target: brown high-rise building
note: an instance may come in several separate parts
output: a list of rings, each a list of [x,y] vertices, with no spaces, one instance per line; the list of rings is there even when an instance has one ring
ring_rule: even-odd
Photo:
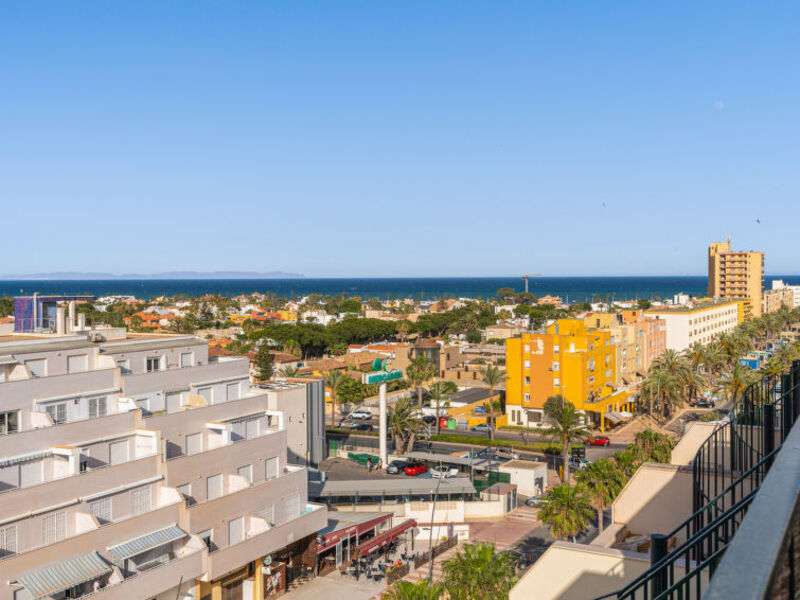
[[[762,295],[764,264],[764,253],[751,251],[731,251],[729,238],[727,242],[711,243],[708,250],[708,296],[728,299],[744,299],[749,301],[745,306],[745,318],[757,317],[762,314]]]

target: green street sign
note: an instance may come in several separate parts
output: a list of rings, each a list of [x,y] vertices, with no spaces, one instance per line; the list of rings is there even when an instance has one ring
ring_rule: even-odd
[[[368,373],[364,373],[362,376],[362,382],[366,384],[379,383],[392,380],[401,379],[402,377],[402,370],[391,370],[389,371],[379,371]]]

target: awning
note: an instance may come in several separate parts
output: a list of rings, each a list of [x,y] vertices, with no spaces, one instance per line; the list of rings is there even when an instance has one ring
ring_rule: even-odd
[[[607,420],[613,423],[617,423],[622,422],[623,418],[618,412],[614,411],[608,411],[610,412],[603,413],[603,417]]]
[[[4,355],[0,356],[0,365],[5,365],[18,364],[19,362],[18,360],[11,355]]]
[[[191,390],[190,386],[174,386],[176,387],[165,388],[163,391],[164,394],[170,394],[186,392]]]
[[[157,547],[186,537],[188,534],[176,525],[159,530],[118,545],[108,548],[112,555],[115,561],[121,562],[129,557],[137,555]]]
[[[20,463],[51,456],[52,454],[52,449],[47,449],[47,450],[20,455],[9,457],[0,458],[0,468],[14,465]]]
[[[113,570],[97,553],[93,552],[43,568],[25,575],[19,576],[17,580],[31,595],[36,600],[53,595],[59,592],[109,573]]]
[[[358,546],[356,550],[356,556],[364,556],[378,550],[385,545],[406,531],[417,526],[417,522],[413,519],[409,519],[400,525],[380,534]]]

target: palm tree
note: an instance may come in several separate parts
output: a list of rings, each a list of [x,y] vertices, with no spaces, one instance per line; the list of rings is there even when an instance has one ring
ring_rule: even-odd
[[[436,375],[435,367],[430,360],[423,356],[419,355],[414,357],[406,368],[406,377],[413,388],[417,387],[418,405],[421,409],[422,403],[422,384]]]
[[[784,367],[782,361],[776,355],[769,359],[762,367],[759,371],[760,375],[767,378],[772,379],[776,378],[784,372]]]
[[[335,413],[338,388],[342,380],[343,375],[340,370],[330,370],[324,374],[324,380],[326,385],[330,388],[331,394],[331,425],[335,426]]]
[[[669,373],[661,362],[656,361],[648,371],[647,376],[641,383],[640,388],[640,398],[648,402],[648,411],[651,416],[655,415],[654,410],[657,409],[663,414],[666,405],[677,404],[680,396],[680,385],[677,377],[673,374]]]
[[[564,539],[571,538],[575,543],[575,536],[587,528],[594,514],[590,499],[585,487],[581,485],[571,486],[566,482],[552,488],[544,499],[544,503],[539,510],[538,517],[544,523],[550,526],[550,532],[555,537]]]
[[[489,364],[482,372],[482,378],[489,388],[490,396],[489,403],[489,428],[490,440],[494,440],[495,425],[494,396],[495,388],[500,384],[505,381],[505,371],[501,371],[498,367]]]
[[[584,469],[577,472],[575,476],[578,483],[584,485],[592,500],[597,511],[598,525],[598,530],[602,532],[604,525],[603,512],[623,488],[626,482],[626,476],[613,461],[607,458],[603,458],[590,464]]]
[[[291,378],[296,377],[298,372],[298,368],[291,366],[287,366],[279,370],[280,375],[285,378]]]
[[[385,600],[438,600],[444,596],[446,591],[445,586],[441,583],[432,583],[427,579],[423,579],[413,582],[400,580],[387,590],[383,597]]]
[[[669,463],[671,458],[671,452],[674,446],[672,439],[665,435],[648,429],[637,433],[633,444],[629,445],[627,449],[633,453],[643,462],[655,462],[665,464]]]
[[[744,391],[753,380],[752,371],[748,368],[736,362],[722,377],[719,383],[718,389],[725,394],[730,402],[732,408],[735,404],[737,399]]]
[[[440,409],[441,401],[445,400],[455,394],[458,390],[457,386],[454,382],[448,381],[441,381],[433,384],[429,391],[429,397],[435,402],[437,433],[438,435],[440,432]]]
[[[444,562],[442,566],[445,586],[450,600],[505,600],[516,580],[511,556],[505,552],[495,553],[495,548],[493,543],[478,542],[474,544],[467,544],[452,558]]]
[[[571,402],[565,401],[561,396],[553,396],[546,404],[546,412],[547,428],[542,432],[552,440],[560,443],[562,451],[563,469],[563,481],[569,485],[569,472],[568,453],[569,447],[572,442],[585,440],[590,436],[582,422],[581,417]],[[555,400],[561,399],[560,406]]]
[[[636,453],[628,449],[616,452],[613,456],[613,460],[622,473],[627,477],[631,477],[641,463],[641,461]]]
[[[419,420],[413,415],[417,410],[410,399],[406,397],[401,397],[395,404],[388,416],[388,427],[392,434],[395,440],[396,452],[400,454],[404,454],[412,449],[417,430],[419,427]]]

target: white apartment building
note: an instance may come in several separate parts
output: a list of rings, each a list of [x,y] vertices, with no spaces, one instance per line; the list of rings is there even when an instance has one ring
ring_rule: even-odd
[[[735,301],[703,302],[694,306],[672,307],[655,307],[647,310],[645,315],[664,321],[666,328],[666,348],[681,351],[689,347],[696,342],[707,343],[720,334],[731,331],[739,324],[739,304]]]
[[[790,285],[786,284],[781,280],[773,280],[771,290],[788,290],[792,292],[793,296],[793,304],[790,305],[790,308],[795,308],[800,306],[800,285]]]
[[[262,599],[285,589],[287,581],[314,567],[316,532],[327,525],[326,507],[307,503],[307,460],[321,449],[322,416],[318,414],[324,394],[321,383],[251,388],[247,358],[209,357],[207,342],[194,336],[137,336],[81,331],[74,323],[56,327],[61,333],[0,336],[0,600],[83,598],[173,599]]]

